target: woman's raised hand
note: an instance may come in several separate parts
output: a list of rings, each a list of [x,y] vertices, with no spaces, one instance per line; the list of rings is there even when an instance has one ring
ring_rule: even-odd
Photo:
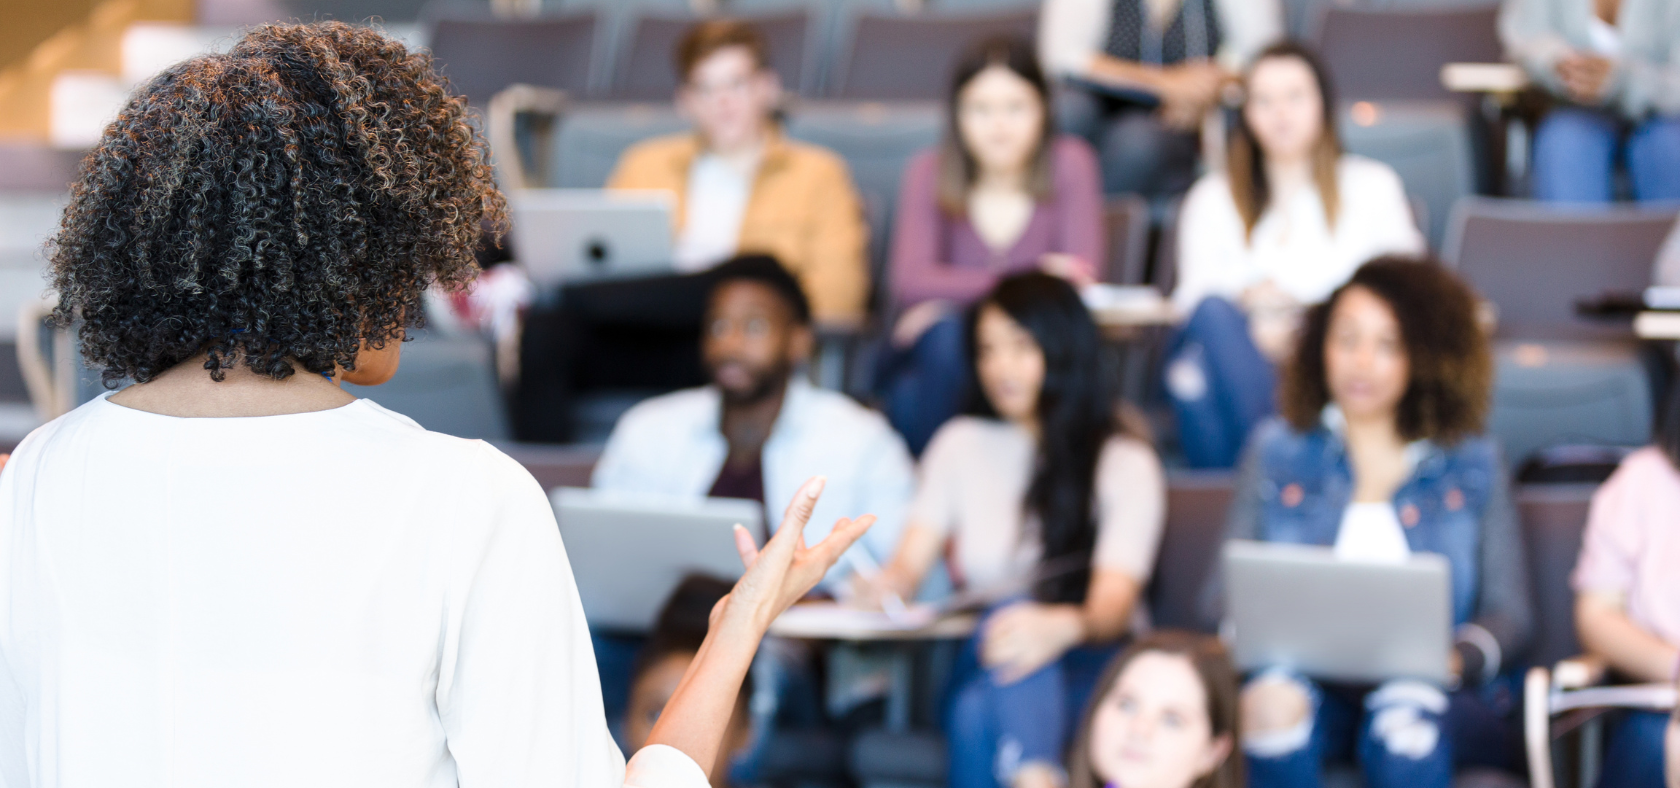
[[[807,546],[802,534],[826,481],[821,476],[805,482],[795,495],[774,535],[761,551],[746,528],[738,526],[735,531],[736,546],[747,569],[719,610],[720,615],[751,626],[754,631],[762,634],[776,617],[813,588],[840,557],[876,521],[873,515],[839,520],[828,535],[815,546]]]

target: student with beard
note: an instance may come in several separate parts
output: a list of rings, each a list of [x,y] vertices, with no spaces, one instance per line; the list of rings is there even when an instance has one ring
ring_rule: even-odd
[[[904,443],[883,418],[840,393],[815,388],[795,372],[809,359],[814,345],[810,305],[797,280],[771,256],[747,254],[716,268],[702,333],[701,354],[711,384],[650,399],[629,410],[617,424],[593,473],[593,487],[620,491],[752,499],[777,512],[788,502],[803,480],[818,474],[829,480],[813,522],[838,511],[870,511],[880,518],[870,534],[855,547],[884,560],[896,543],[913,488],[913,468]],[[856,562],[844,560],[834,573],[851,572]],[[807,530],[808,543],[823,537],[820,527]]]

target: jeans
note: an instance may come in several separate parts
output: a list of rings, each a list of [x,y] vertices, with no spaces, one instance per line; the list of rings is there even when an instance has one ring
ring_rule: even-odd
[[[1275,411],[1275,373],[1272,363],[1261,354],[1250,337],[1247,315],[1224,298],[1211,297],[1202,301],[1170,342],[1165,376],[1167,393],[1172,401],[1178,425],[1180,445],[1188,465],[1197,468],[1228,468],[1234,465],[1251,430]]]
[[[1662,788],[1664,784],[1664,737],[1669,718],[1667,714],[1652,712],[1630,712],[1612,728],[1602,773],[1598,784],[1600,788]]]
[[[1654,117],[1631,124],[1607,112],[1576,107],[1562,107],[1549,112],[1541,122],[1534,136],[1533,190],[1536,200],[1607,203],[1613,199],[1613,175],[1618,162],[1626,167],[1635,200],[1680,200],[1680,118]]]
[[[1182,194],[1193,183],[1199,151],[1199,139],[1196,133],[1169,128],[1162,122],[1154,109],[1095,94],[1071,85],[1059,91],[1055,101],[1055,112],[1059,129],[1084,138],[1097,150],[1105,192],[1109,194],[1134,193],[1153,196]]]
[[[1395,681],[1376,688],[1321,684],[1299,676],[1286,676],[1310,697],[1313,713],[1301,729],[1248,736],[1244,744],[1251,788],[1322,788],[1322,767],[1327,761],[1356,756],[1368,788],[1451,788],[1454,768],[1473,754],[1480,765],[1504,766],[1509,755],[1502,709],[1510,705],[1511,694],[1503,682],[1477,690],[1461,689],[1450,693],[1419,682]]]
[[[1063,763],[1065,748],[1104,667],[1118,650],[1118,645],[1075,647],[1051,664],[1011,684],[1002,684],[978,662],[980,636],[978,632],[965,646],[954,669],[947,711],[949,766],[947,785],[951,788],[998,788],[1009,785],[1018,766],[1031,762]]]
[[[881,357],[876,372],[875,388],[889,422],[905,439],[910,452],[918,457],[939,427],[963,408],[969,376],[964,323],[961,314],[952,314],[934,324],[908,349],[888,349]]]

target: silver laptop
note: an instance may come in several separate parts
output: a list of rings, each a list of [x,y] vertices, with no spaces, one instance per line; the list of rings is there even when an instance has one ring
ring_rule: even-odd
[[[1449,565],[1442,555],[1416,553],[1404,563],[1388,564],[1337,559],[1330,548],[1234,541],[1224,547],[1228,623],[1234,627],[1234,658],[1243,671],[1283,666],[1314,678],[1359,683],[1374,683],[1403,678],[1446,684],[1452,628]]]
[[[762,506],[753,500],[674,497],[561,487],[550,495],[588,623],[593,627],[613,630],[643,632],[651,630],[666,599],[685,576],[694,572],[735,580],[743,570],[731,530],[738,522],[756,534],[762,532]]]
[[[562,283],[638,277],[674,272],[671,218],[674,197],[665,191],[578,189],[525,189],[510,193],[513,251],[538,289],[545,292]]]

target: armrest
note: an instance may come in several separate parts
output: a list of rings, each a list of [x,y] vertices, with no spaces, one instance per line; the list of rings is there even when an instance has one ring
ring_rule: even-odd
[[[1566,690],[1578,689],[1603,683],[1607,674],[1608,664],[1603,658],[1589,654],[1584,654],[1558,661],[1552,672],[1552,686],[1557,689]]]
[[[546,121],[538,126],[543,134],[551,130],[567,104],[567,95],[561,91],[524,84],[514,84],[497,93],[488,104],[486,120],[491,147],[499,177],[504,188],[532,188],[542,185],[541,167],[527,167],[521,155],[516,136],[517,120],[518,115],[535,115]],[[532,146],[537,156],[544,157],[550,147],[545,142]]]

